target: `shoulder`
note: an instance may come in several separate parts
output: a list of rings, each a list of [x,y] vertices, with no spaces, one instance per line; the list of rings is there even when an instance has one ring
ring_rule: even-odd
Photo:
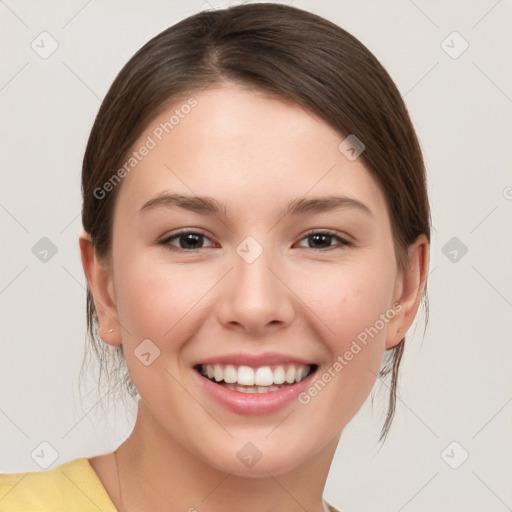
[[[0,509],[4,512],[41,512],[50,510],[72,512],[82,512],[102,510],[104,512],[116,512],[115,508],[100,480],[85,457],[81,457],[60,465],[50,470],[21,473],[0,473]]]

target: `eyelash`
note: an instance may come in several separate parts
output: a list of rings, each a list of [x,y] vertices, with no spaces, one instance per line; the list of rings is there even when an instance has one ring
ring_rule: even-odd
[[[326,248],[303,247],[314,251],[323,251],[352,246],[352,242],[340,236],[337,232],[330,230],[311,230],[313,231],[306,232],[299,241],[301,241],[315,235],[326,235],[338,240],[338,245],[330,246]],[[188,230],[182,230],[158,242],[158,244],[167,247],[170,251],[193,253],[205,248],[191,249],[185,249],[171,245],[171,241],[175,239],[179,239],[180,236],[191,234],[203,236],[204,238],[209,239],[206,235],[198,231]]]

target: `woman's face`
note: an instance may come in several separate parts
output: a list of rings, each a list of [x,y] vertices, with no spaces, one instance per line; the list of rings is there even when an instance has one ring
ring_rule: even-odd
[[[324,122],[295,105],[232,84],[187,96],[154,119],[135,145],[137,164],[123,177],[115,207],[112,253],[112,289],[122,336],[111,344],[122,343],[128,367],[156,436],[170,439],[216,468],[242,475],[263,476],[287,471],[333,446],[343,428],[364,402],[374,383],[385,351],[404,336],[396,333],[402,316],[396,303],[403,293],[403,279],[397,269],[390,222],[382,192],[360,159],[338,149],[344,138]]]

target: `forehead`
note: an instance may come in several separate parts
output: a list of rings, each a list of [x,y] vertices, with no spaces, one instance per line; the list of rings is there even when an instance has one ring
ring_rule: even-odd
[[[165,191],[214,197],[220,202],[250,209],[263,209],[306,195],[325,195],[337,192],[352,196],[372,205],[375,211],[386,207],[379,186],[359,158],[350,162],[338,147],[345,138],[320,118],[289,101],[235,85],[224,86],[185,95],[170,104],[150,123],[134,145],[128,157],[134,158],[133,151],[138,153],[135,164],[125,175],[117,201],[132,210],[139,208],[154,195]]]

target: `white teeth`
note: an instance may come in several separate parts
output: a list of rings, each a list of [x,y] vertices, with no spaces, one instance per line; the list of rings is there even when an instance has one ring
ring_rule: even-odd
[[[299,382],[305,378],[308,372],[308,370],[304,367],[302,366],[298,368],[296,372],[295,382]]]
[[[229,383],[233,383],[237,382],[237,372],[236,368],[232,365],[226,365],[224,369],[224,382]]]
[[[229,383],[224,386],[229,389],[234,390],[245,393],[265,393],[275,391],[281,389],[279,386],[241,386]]]
[[[273,369],[268,366],[259,367],[254,369],[248,366],[237,366],[230,364],[225,365],[221,364],[203,365],[200,368],[201,373],[210,379],[219,382],[223,381],[230,389],[240,390],[240,386],[243,386],[243,392],[267,392],[276,389],[276,385],[291,384],[302,381],[309,373],[310,369],[310,365],[300,365],[290,364],[286,369],[286,365],[278,365]]]
[[[283,366],[279,366],[274,370],[273,375],[273,380],[274,384],[282,384],[286,381],[285,374],[286,376]]]
[[[269,386],[273,384],[273,373],[270,367],[261,367],[256,370],[254,381],[256,385],[261,386]]]
[[[224,376],[223,368],[219,365],[217,363],[214,367],[214,377],[217,382],[223,380]]]
[[[255,383],[254,378],[255,378],[253,369],[251,367],[245,366],[240,366],[238,369],[238,373],[237,382],[240,384],[249,386],[253,386]]]
[[[292,365],[291,365],[286,372],[285,377],[286,382],[289,384],[291,384],[295,382],[295,376],[296,372],[295,371],[295,367]]]

